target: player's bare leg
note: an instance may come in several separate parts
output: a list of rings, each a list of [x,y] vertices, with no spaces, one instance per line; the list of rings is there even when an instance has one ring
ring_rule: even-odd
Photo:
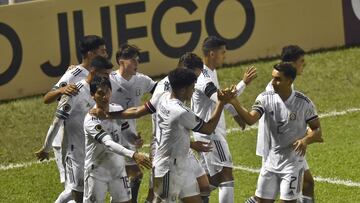
[[[181,199],[182,202],[185,203],[202,203],[201,196],[199,195],[195,195],[197,196],[186,197]]]
[[[268,199],[264,199],[257,197],[256,197],[258,201],[258,203],[273,203],[276,201],[274,200]]]
[[[72,194],[73,198],[76,203],[82,203],[83,201],[83,194],[85,193],[77,191],[73,190],[72,189]]]
[[[205,175],[198,177],[197,180],[199,186],[201,199],[202,199],[202,203],[208,203],[209,201],[210,192],[210,188],[209,184],[210,185],[207,175]]]
[[[130,183],[132,195],[132,199],[131,202],[133,203],[137,203],[137,199],[140,186],[142,180],[143,174],[138,166],[139,165],[129,165],[127,166],[126,167],[126,171],[128,175],[130,178]]]
[[[304,173],[303,182],[302,195],[300,199],[299,200],[300,203],[313,203],[314,201],[314,180],[310,171],[311,170],[306,170]]]
[[[211,177],[210,178],[210,184],[219,188],[219,202],[222,203],[233,203],[234,201],[234,180],[232,170],[232,168],[227,167],[223,167],[222,171],[218,173]]]

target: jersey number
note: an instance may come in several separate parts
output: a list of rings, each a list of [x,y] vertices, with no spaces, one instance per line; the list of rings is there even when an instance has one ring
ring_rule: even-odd
[[[283,134],[283,132],[280,128],[285,125],[286,122],[284,121],[278,121],[277,125],[278,123],[277,128],[277,133],[279,134]]]
[[[156,133],[156,141],[157,145],[160,145],[161,140],[163,132],[162,131],[164,119],[158,114],[157,116],[158,120],[157,125],[158,131],[156,131],[160,133]]]

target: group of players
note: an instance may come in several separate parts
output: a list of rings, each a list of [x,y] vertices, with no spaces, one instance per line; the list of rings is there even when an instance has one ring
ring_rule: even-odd
[[[78,45],[82,56],[82,64],[71,66],[54,87],[44,97],[44,103],[58,102],[54,119],[49,129],[43,147],[35,153],[40,161],[49,158],[49,151],[53,148],[64,189],[55,202],[104,202],[108,191],[112,202],[137,202],[137,196],[143,175],[140,168],[151,168],[151,177],[149,190],[146,202],[165,202],[208,203],[211,190],[219,188],[219,203],[234,203],[234,183],[232,158],[226,139],[226,129],[223,109],[225,108],[242,128],[255,123],[259,120],[257,155],[262,156],[262,167],[258,180],[255,196],[249,198],[246,202],[274,202],[279,192],[281,202],[314,202],[314,185],[312,177],[304,157],[307,145],[317,142],[322,142],[319,117],[311,100],[303,94],[294,90],[293,85],[296,75],[300,75],[304,66],[304,52],[300,47],[292,45],[283,48],[282,61],[273,67],[272,78],[265,91],[259,95],[250,111],[241,106],[237,98],[257,76],[257,70],[253,67],[247,68],[241,81],[230,87],[220,89],[216,68],[221,67],[225,59],[226,45],[224,41],[214,36],[207,37],[202,43],[203,59],[192,53],[185,53],[179,60],[178,66],[159,82],[155,82],[149,77],[137,72],[140,52],[136,46],[125,44],[116,53],[117,70],[113,71],[113,65],[108,59],[104,39],[94,35],[84,36]],[[136,151],[142,146],[143,141],[136,128],[136,119],[152,113],[153,129],[150,157]],[[151,99],[142,105],[141,100],[144,93],[152,93]],[[191,140],[190,131],[193,131],[194,142]],[[199,153],[197,157],[193,150]]]

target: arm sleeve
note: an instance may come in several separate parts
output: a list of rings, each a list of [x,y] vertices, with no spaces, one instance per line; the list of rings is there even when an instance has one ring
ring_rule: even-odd
[[[305,112],[305,119],[306,123],[308,123],[313,120],[318,118],[318,116],[315,106],[312,101],[310,101],[307,106],[307,108]]]
[[[135,152],[126,148],[119,144],[113,141],[110,135],[105,135],[105,136],[101,138],[101,142],[111,151],[119,155],[125,156],[131,158],[132,158]]]
[[[66,95],[63,95],[60,100],[56,110],[55,116],[60,119],[65,120],[68,118],[71,113],[73,109],[73,105],[75,97],[70,96]]]
[[[71,71],[67,71],[53,87],[52,90],[56,90],[57,89],[65,86],[70,83],[72,79],[74,76],[75,75],[71,74]]]
[[[144,91],[149,93],[153,93],[156,87],[157,83],[158,82],[153,81],[150,77],[146,75],[142,75],[142,81],[144,81]]]
[[[238,96],[242,94],[246,87],[246,85],[243,81],[242,79],[236,86],[236,91],[237,89],[236,95]]]
[[[260,94],[256,99],[252,107],[252,111],[253,110],[257,111],[260,115],[261,117],[265,112],[265,102],[263,94]]]
[[[47,153],[48,152],[51,150],[53,141],[58,132],[59,129],[63,123],[64,120],[60,119],[56,117],[55,117],[52,124],[51,125],[47,133],[43,147]]]
[[[191,110],[184,106],[183,107],[185,110],[181,115],[179,119],[179,123],[185,127],[185,128],[190,129],[195,132],[197,132],[201,129],[204,124],[204,121],[195,115],[195,113],[191,111]]]

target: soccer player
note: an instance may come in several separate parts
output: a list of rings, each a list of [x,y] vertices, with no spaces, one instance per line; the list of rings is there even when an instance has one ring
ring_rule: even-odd
[[[296,45],[289,45],[282,48],[281,59],[282,62],[289,62],[295,67],[297,71],[297,75],[302,75],[303,70],[305,66],[305,57],[304,59],[305,52],[302,48]],[[304,203],[310,203],[314,202],[314,180],[312,176],[308,165],[306,159],[304,159],[305,170],[304,174],[304,178],[302,187],[302,195],[299,200],[299,202]],[[263,151],[264,137],[267,136],[263,134],[267,132],[264,128],[264,116],[259,121],[258,133],[256,153],[257,155],[262,157]],[[266,91],[274,91],[271,80],[266,87]],[[256,203],[256,199],[254,195],[253,197],[249,198],[246,203]],[[293,90],[295,85],[292,85]],[[309,130],[310,133],[310,129]]]
[[[105,202],[106,192],[109,192],[111,196],[111,202],[131,203],[131,190],[129,186],[129,180],[125,168],[125,157],[131,158],[138,164],[151,169],[151,162],[147,156],[128,149],[119,144],[121,133],[121,125],[118,125],[118,121],[110,120],[103,120],[89,113],[85,116],[84,125],[86,154],[85,159],[85,179],[84,202],[88,203],[95,202],[100,202],[98,203]],[[96,76],[90,84],[90,91],[92,96],[96,103],[96,107],[105,111],[123,111],[122,107],[116,104],[110,104],[111,92],[111,85],[108,77],[100,77]]]
[[[66,176],[66,184],[72,191],[73,197],[76,202],[82,202],[83,198],[84,172],[85,146],[85,141],[83,127],[84,119],[86,114],[94,104],[94,102],[90,94],[90,88],[89,84],[94,76],[97,75],[109,76],[113,66],[105,57],[98,56],[93,59],[90,66],[91,70],[86,79],[80,81],[76,83],[78,94],[74,95],[63,95],[58,105],[54,120],[49,131],[43,147],[37,153],[38,159],[43,159],[48,156],[49,151],[55,135],[58,133],[60,126],[64,125],[64,137],[63,148],[66,152],[65,156]]]
[[[159,98],[152,98],[147,104],[150,110],[156,111],[156,141],[157,147],[153,161],[155,202],[177,202],[178,197],[183,203],[201,203],[197,181],[191,166],[188,153],[190,149],[190,135],[189,130],[201,132],[207,134],[211,134],[214,130],[219,120],[225,103],[235,96],[235,92],[218,92],[218,98],[219,100],[216,105],[215,110],[210,119],[206,122],[196,116],[184,103],[191,99],[197,77],[192,70],[181,68],[177,68],[169,73],[168,75],[172,91],[165,93]]]
[[[266,140],[263,144],[263,165],[258,180],[256,195],[259,203],[274,202],[277,195],[280,191],[280,202],[295,203],[300,195],[301,185],[304,168],[304,156],[306,152],[307,145],[317,142],[322,142],[322,135],[320,127],[320,121],[315,109],[314,105],[308,97],[301,93],[292,89],[292,84],[296,77],[296,70],[291,63],[285,63],[275,64],[272,74],[272,85],[274,90],[261,93],[257,98],[250,112],[241,106],[236,99],[230,102],[238,111],[247,124],[251,125],[258,121],[263,115],[264,123],[263,129],[268,132],[264,135]],[[306,130],[308,125],[311,131]]]
[[[71,95],[75,95],[79,92],[75,84],[76,83],[86,78],[89,72],[90,68],[90,64],[93,58],[99,55],[104,57],[108,57],[105,45],[105,41],[101,37],[94,35],[88,35],[79,41],[79,49],[82,56],[82,61],[80,65],[72,66],[71,65],[72,69],[67,71],[54,86],[44,97],[44,103],[48,104],[55,101],[60,98],[64,94]],[[61,126],[52,144],[56,162],[59,170],[61,183],[65,183],[65,172],[61,147],[63,136],[63,126]],[[71,198],[71,190],[68,190],[65,186],[65,189],[59,196],[55,202],[56,203],[68,202]],[[54,128],[50,126],[49,130]]]
[[[153,93],[156,86],[156,83],[149,77],[143,74],[137,72],[139,60],[139,50],[136,46],[125,44],[124,43],[116,54],[116,60],[119,66],[119,69],[113,72],[110,76],[113,88],[113,94],[112,92],[111,102],[121,105],[125,109],[140,105],[141,98],[146,93]],[[135,163],[133,159],[126,159],[127,165],[127,172],[130,177],[130,182],[132,194],[132,202],[136,203],[139,190],[143,175],[137,164]],[[122,129],[123,138],[122,143],[125,147],[132,150],[136,150],[135,140],[141,140],[141,138],[137,132],[135,119],[128,119],[124,121]]]
[[[219,187],[219,202],[222,203],[234,202],[234,180],[232,172],[233,163],[227,142],[225,138],[226,134],[225,119],[223,113],[213,134],[209,136],[199,132],[194,132],[194,140],[205,141],[216,147],[211,152],[201,153],[201,162],[209,177],[210,183],[214,188]],[[214,109],[217,99],[217,91],[219,88],[219,84],[216,71],[215,69],[223,65],[226,50],[224,41],[214,36],[209,36],[204,41],[202,46],[204,67],[202,73],[199,77],[195,86],[195,91],[192,97],[192,109],[196,114],[198,116],[205,121],[209,119]],[[247,69],[242,80],[236,85],[237,95],[241,94],[245,88],[256,76],[256,69],[252,67]],[[231,114],[235,116],[236,112],[230,104],[225,107]]]

